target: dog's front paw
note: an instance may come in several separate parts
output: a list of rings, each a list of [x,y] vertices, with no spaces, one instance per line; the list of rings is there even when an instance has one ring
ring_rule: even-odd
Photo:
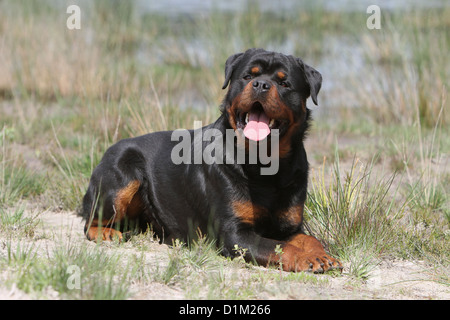
[[[337,269],[342,271],[343,267],[340,261],[327,254],[318,240],[311,236],[300,234],[295,236],[285,245],[283,254],[281,257],[281,261],[283,264],[283,270],[296,272],[303,271],[307,271],[317,273],[322,273],[329,270]]]
[[[303,271],[308,272],[319,273],[323,273],[329,270],[337,269],[342,270],[342,265],[340,261],[328,255],[323,251],[312,252],[307,254],[299,252],[299,249],[293,249],[294,253],[287,251],[287,255],[284,254],[281,259],[282,266],[285,271],[301,272]]]

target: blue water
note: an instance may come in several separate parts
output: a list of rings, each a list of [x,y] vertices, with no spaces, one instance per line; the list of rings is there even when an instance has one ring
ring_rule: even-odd
[[[200,14],[207,14],[213,11],[243,12],[248,5],[257,5],[262,11],[277,12],[282,12],[296,11],[303,8],[319,7],[326,11],[351,11],[366,12],[368,6],[373,5],[378,5],[381,10],[409,10],[413,8],[417,9],[450,6],[450,0],[327,0],[239,0],[118,0],[121,1],[134,1],[138,12],[141,13],[153,13],[166,14],[169,16],[187,14],[191,15]],[[65,8],[71,4],[76,4],[82,7],[88,7],[92,4],[93,0],[49,0],[47,1],[56,7]],[[114,5],[113,0],[110,4]]]
[[[351,0],[341,0],[327,1],[321,0],[317,1],[305,0],[256,0],[252,1],[244,0],[135,0],[138,8],[142,13],[153,12],[164,13],[169,15],[186,14],[206,14],[212,11],[242,11],[247,7],[248,3],[257,5],[262,11],[279,12],[287,12],[294,9],[317,6],[330,11],[360,11],[365,12],[368,6],[373,5],[378,5],[381,10],[408,10],[412,8],[420,8],[443,7],[449,4],[449,0]]]
[[[382,12],[386,10],[393,11],[409,11],[435,7],[442,8],[450,6],[450,0],[335,0],[331,1],[281,0],[126,0],[135,2],[135,8],[138,14],[158,13],[163,15],[167,15],[168,19],[175,16],[184,15],[194,16],[199,15],[205,16],[212,12],[245,12],[249,6],[257,5],[260,10],[268,12],[287,14],[291,12],[297,13],[303,9],[317,7],[325,11],[355,11],[367,16],[367,7],[374,4],[379,6]],[[365,44],[356,39],[334,36],[323,39],[323,50],[326,54],[311,62],[312,57],[304,57],[306,62],[311,64],[323,74],[324,81],[319,99],[322,105],[319,109],[319,113],[325,110],[323,106],[329,107],[340,106],[358,106],[358,101],[352,96],[347,94],[353,90],[345,90],[346,86],[356,84],[349,83],[348,79],[360,79],[356,75],[372,72],[365,63],[364,50]],[[206,39],[198,37],[194,39],[167,39],[170,48],[170,41],[176,41],[191,65],[213,66],[217,62],[211,58],[215,53],[214,45]],[[164,61],[166,53],[164,49],[164,43],[156,45],[143,41],[136,52],[137,62],[144,68],[150,68]],[[180,87],[178,97],[173,98],[182,108],[193,106],[207,107],[210,102],[196,98],[201,94],[193,93],[189,90],[185,92]],[[292,54],[294,50],[293,44],[299,40],[297,34],[287,35],[287,40],[275,48],[265,45],[265,49]],[[92,0],[48,0],[56,6],[63,7],[69,3],[75,3],[84,8],[89,8],[92,4]],[[358,82],[358,86],[370,86],[370,80]],[[244,50],[240,45],[236,45],[236,50]],[[370,36],[370,31],[363,26],[365,32]],[[125,0],[113,0],[111,6],[116,2]]]

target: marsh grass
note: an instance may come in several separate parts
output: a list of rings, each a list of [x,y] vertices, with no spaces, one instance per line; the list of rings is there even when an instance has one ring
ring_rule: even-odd
[[[42,175],[35,172],[25,167],[21,161],[18,154],[14,154],[11,141],[14,139],[14,129],[4,126],[0,132],[0,148],[1,152],[0,157],[0,209],[4,206],[13,205],[21,199],[39,195],[45,192],[46,185],[46,181],[42,179]]]
[[[409,193],[411,200],[411,205],[414,209],[413,214],[413,219],[417,222],[425,222],[428,224],[439,222],[439,213],[442,212],[445,219],[449,222],[448,208],[446,207],[448,204],[448,193],[443,186],[432,182],[432,181],[426,185],[420,180],[413,185],[407,184],[405,190]]]
[[[411,125],[419,121],[422,126],[432,128],[439,117],[445,125],[449,123],[449,115],[446,111],[442,114],[442,105],[446,103],[445,96],[448,90],[447,86],[449,57],[446,53],[450,45],[450,39],[446,31],[448,18],[450,14],[450,8],[446,7],[435,12],[427,11],[423,12],[413,11],[403,16],[390,13],[385,15],[386,23],[382,32],[371,34],[365,34],[362,38],[364,43],[363,47],[367,65],[373,70],[369,73],[361,74],[360,81],[365,84],[357,87],[356,91],[357,97],[371,114],[373,119],[383,124],[396,123]]]
[[[217,271],[221,258],[218,256],[220,249],[217,248],[215,241],[207,239],[205,236],[201,236],[188,246],[181,241],[177,240],[173,243],[172,248],[168,253],[169,261],[166,267],[157,266],[156,270],[151,272],[154,280],[168,284],[174,281],[179,283],[181,278],[183,282],[196,281],[191,276],[197,277],[199,274],[203,274],[210,272]]]
[[[122,266],[119,254],[109,252],[99,246],[87,247],[81,245],[69,243],[64,246],[59,246],[49,258],[53,263],[54,266],[49,270],[48,275],[52,287],[60,293],[65,294],[69,297],[85,299],[124,299],[129,295],[128,286],[129,288],[128,278],[129,274],[132,269],[130,265]],[[81,270],[80,289],[70,289],[67,285],[69,275],[68,268],[72,265],[78,266]]]
[[[300,284],[306,284],[326,287],[329,281],[327,277],[320,279],[316,275],[309,273],[291,273],[272,268],[262,268],[250,263],[245,262],[244,257],[247,250],[236,245],[235,249],[241,255],[233,260],[219,255],[220,249],[216,245],[215,241],[209,239],[201,234],[198,239],[187,245],[177,240],[167,253],[168,260],[166,264],[149,266],[141,262],[143,276],[141,277],[144,284],[148,281],[156,281],[174,288],[181,288],[184,293],[184,298],[191,299],[253,299],[265,292],[283,296],[291,286],[296,287]],[[142,257],[137,259],[143,261]]]
[[[49,297],[67,299],[123,299],[129,296],[129,276],[133,274],[135,267],[129,264],[122,265],[120,254],[106,250],[100,246],[87,243],[76,243],[70,240],[65,242],[56,241],[54,246],[37,242],[36,231],[41,222],[39,211],[32,211],[24,205],[14,208],[0,209],[0,233],[2,237],[2,249],[0,253],[0,267],[3,273],[9,276],[3,282],[8,286],[14,286],[35,298],[44,298]],[[74,288],[68,285],[72,273],[68,271],[72,265],[80,269],[79,288]],[[38,237],[42,239],[41,233]]]
[[[435,163],[440,164],[441,160],[441,148],[439,148],[441,137],[441,130],[438,130],[442,124],[442,115],[444,108],[446,97],[443,97],[442,104],[437,119],[434,120],[434,129],[431,138],[431,143],[425,144],[419,121],[418,129],[419,145],[420,167],[421,177],[413,186],[412,183],[412,175],[409,168],[406,169],[409,180],[411,182],[408,186],[411,193],[411,200],[415,208],[426,213],[443,212],[446,217],[448,223],[448,208],[449,202],[448,198],[449,194],[441,182],[439,171],[434,170],[433,165]],[[417,119],[420,119],[420,111],[417,107]]]
[[[95,141],[87,144],[83,143],[79,144],[78,153],[74,156],[69,157],[67,150],[63,148],[59,139],[54,128],[54,139],[58,148],[58,153],[56,154],[50,153],[49,155],[53,163],[66,183],[62,184],[52,184],[51,188],[58,196],[64,207],[72,209],[76,209],[80,204],[80,200],[84,195],[91,174],[93,169],[99,162],[103,153]]]
[[[56,292],[57,298],[70,299],[123,299],[129,296],[129,276],[132,269],[130,264],[118,269],[120,256],[114,253],[108,252],[100,247],[85,246],[78,244],[68,243],[58,246],[53,250],[46,251],[46,255],[42,257],[42,249],[33,243],[21,242],[14,242],[9,239],[6,243],[6,256],[0,256],[0,264],[5,272],[9,272],[11,276],[5,282],[10,285],[14,284],[21,290],[35,297],[45,296],[49,291]],[[80,269],[79,287],[73,287],[69,285],[71,275],[70,266],[75,266]]]
[[[323,240],[331,253],[351,263],[349,273],[358,277],[367,277],[379,260],[392,246],[396,239],[396,229],[399,218],[403,215],[406,203],[399,204],[395,203],[397,191],[392,185],[396,175],[377,177],[373,167],[373,163],[363,164],[355,157],[348,172],[340,168],[339,156],[336,151],[335,159],[331,172],[325,172],[326,165],[325,160],[320,172],[313,172],[306,207],[307,225],[319,238]],[[325,176],[330,176],[330,181],[326,180]]]
[[[25,204],[22,203],[17,205],[13,208],[0,208],[0,231],[5,235],[16,237],[24,237],[31,238],[35,235],[35,231],[40,221],[39,215],[42,213],[38,211],[31,212],[27,211]]]

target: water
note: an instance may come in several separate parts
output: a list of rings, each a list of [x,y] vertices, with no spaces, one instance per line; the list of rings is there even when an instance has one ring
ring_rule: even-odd
[[[206,16],[211,13],[224,12],[234,12],[242,14],[251,6],[257,5],[260,10],[277,14],[297,13],[306,8],[317,7],[325,11],[351,11],[360,12],[365,16],[369,16],[366,12],[368,6],[375,4],[379,6],[382,12],[386,10],[393,11],[406,11],[448,6],[450,1],[446,0],[356,0],[313,1],[299,0],[202,0],[134,0],[137,13],[142,14],[156,13],[171,18],[182,15],[193,16]],[[352,90],[345,90],[344,86],[349,85],[345,80],[356,74],[368,72],[365,61],[363,44],[357,40],[335,35],[331,37],[326,37],[323,41],[323,50],[326,54],[314,62],[305,60],[323,74],[324,81],[319,99],[321,107],[317,109],[319,113],[326,112],[324,106],[331,108],[335,106],[358,106],[358,102],[350,96],[344,96]],[[135,52],[135,57],[138,64],[145,68],[163,62],[167,53],[164,47],[164,41],[170,46],[170,41],[177,41],[179,47],[183,48],[186,58],[193,67],[200,65],[209,67],[213,67],[217,62],[212,57],[217,49],[206,39],[198,37],[187,39],[167,39],[157,45],[143,42]],[[179,94],[183,99],[175,99],[181,108],[194,106],[202,109],[208,107],[208,102],[194,97],[202,95],[189,91],[183,93],[181,88]],[[265,44],[266,49],[292,54],[299,39],[295,33],[287,36],[285,41],[273,49],[269,44]],[[77,3],[82,7],[91,5],[91,0],[78,0]],[[239,44],[236,50],[243,50]],[[54,4],[60,6],[62,1]],[[357,85],[367,85],[367,83],[360,83]]]
[[[322,8],[326,11],[353,11],[366,12],[368,6],[376,4],[383,10],[409,10],[413,8],[417,9],[445,7],[449,4],[449,0],[343,0],[331,0],[327,1],[323,0],[314,1],[308,0],[125,0],[128,1],[134,1],[138,12],[143,14],[150,13],[157,13],[172,16],[187,14],[188,15],[204,15],[215,11],[242,12],[250,5],[257,5],[260,10],[275,13],[284,13],[304,8],[318,7]],[[81,7],[87,7],[92,4],[92,0],[48,0],[49,3],[58,8],[65,8],[71,4],[77,4]]]
[[[189,15],[202,14],[207,14],[213,11],[222,11],[241,12],[246,8],[248,3],[257,5],[262,11],[277,12],[287,12],[301,8],[318,6],[328,11],[360,11],[365,12],[368,6],[375,4],[379,6],[382,10],[408,10],[412,8],[420,9],[425,8],[442,7],[448,4],[448,0],[346,0],[323,1],[299,0],[260,0],[256,1],[240,0],[163,0],[135,0],[140,12],[145,13],[152,12],[170,15],[189,14]]]

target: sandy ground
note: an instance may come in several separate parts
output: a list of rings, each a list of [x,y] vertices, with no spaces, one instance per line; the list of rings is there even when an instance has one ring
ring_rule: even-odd
[[[347,265],[342,276],[331,277],[324,275],[313,275],[319,280],[317,284],[301,283],[286,284],[285,288],[270,290],[270,284],[265,286],[266,290],[257,295],[257,299],[445,299],[450,299],[450,286],[437,282],[433,277],[433,267],[419,261],[384,260],[379,266],[374,269],[366,281],[357,280],[346,274]],[[48,250],[62,241],[86,241],[82,232],[82,220],[72,212],[45,212],[40,215],[41,223],[36,231],[35,238],[42,250]],[[176,286],[156,283],[136,284],[131,287],[133,294],[132,299],[185,299],[185,292]],[[168,251],[173,249],[156,243],[150,243],[146,261],[164,264],[168,259]],[[33,299],[31,297],[14,286],[8,288],[0,283],[0,299]],[[58,293],[50,291],[45,293],[46,297],[52,299],[58,299]],[[242,276],[245,277],[256,269],[242,268]],[[112,250],[131,250],[127,247],[123,249],[116,247]],[[39,234],[46,235],[40,239]]]

